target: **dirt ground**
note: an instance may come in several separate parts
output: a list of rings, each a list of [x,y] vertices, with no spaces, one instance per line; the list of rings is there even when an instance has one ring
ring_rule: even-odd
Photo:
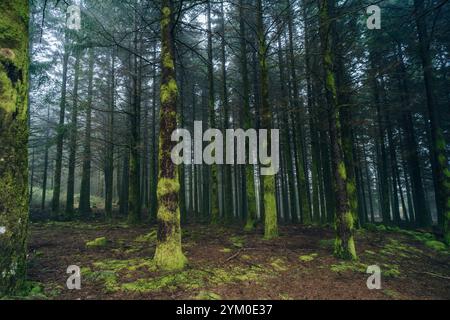
[[[332,256],[333,230],[324,228],[297,226],[280,227],[280,238],[272,241],[262,240],[262,230],[246,233],[237,227],[226,228],[201,225],[188,225],[183,228],[183,249],[189,260],[189,266],[182,272],[163,274],[156,269],[151,260],[155,249],[156,235],[155,226],[128,227],[124,224],[110,225],[98,222],[50,222],[31,224],[29,247],[29,280],[34,284],[35,299],[239,299],[271,299],[280,300],[305,299],[450,299],[450,255],[448,251],[437,251],[430,248],[412,234],[376,230],[370,231],[358,231],[356,239],[359,261],[354,263],[342,262]],[[366,272],[368,265],[379,265],[382,272],[382,288],[378,290],[369,290],[366,283],[369,276]],[[69,276],[66,271],[71,264],[81,267],[81,290],[67,290],[66,281]],[[106,237],[106,243],[87,245],[88,241]]]

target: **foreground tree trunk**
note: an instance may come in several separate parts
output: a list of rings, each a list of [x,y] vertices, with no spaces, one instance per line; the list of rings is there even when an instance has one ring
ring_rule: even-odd
[[[28,182],[27,157],[28,129],[27,125],[28,83],[28,0],[3,0],[0,4],[0,139],[0,269],[0,296],[13,294],[21,288],[25,280],[26,268],[26,247],[28,220]]]
[[[354,239],[353,235],[354,221],[348,194],[348,180],[346,168],[344,161],[342,140],[341,136],[340,113],[336,85],[336,77],[334,69],[334,65],[335,59],[333,53],[333,36],[331,14],[334,5],[332,0],[319,0],[320,34],[321,38],[323,66],[325,73],[326,96],[329,110],[330,134],[332,160],[334,179],[334,185],[336,196],[336,203],[335,224],[336,230],[335,251],[335,255],[344,259],[356,259],[356,253]]]
[[[161,69],[162,75],[160,91],[161,110],[160,113],[160,136],[159,179],[157,188],[158,204],[157,222],[158,220],[157,244],[154,259],[157,266],[163,270],[173,271],[183,269],[187,260],[182,252],[181,241],[180,213],[179,200],[180,185],[178,177],[178,171],[171,158],[171,151],[175,145],[171,140],[171,136],[177,127],[177,103],[178,89],[176,79],[173,44],[174,41],[172,31],[173,5],[171,0],[163,0],[161,23],[162,34]]]
[[[430,123],[431,139],[430,149],[432,169],[435,191],[439,226],[443,228],[445,242],[450,245],[450,172],[446,152],[446,143],[442,129],[440,125],[437,102],[433,90],[433,68],[430,51],[429,39],[425,17],[424,0],[414,0],[417,28],[419,41],[420,55],[422,62],[427,101],[427,105]]]
[[[270,131],[272,120],[271,112],[269,102],[269,79],[267,59],[267,48],[264,28],[262,0],[258,0],[256,9],[257,19],[258,54],[260,69],[261,93],[262,115],[262,128]],[[275,175],[267,175],[263,177],[262,187],[264,194],[264,210],[265,224],[264,239],[272,239],[278,237],[278,232],[276,194],[276,182]],[[270,135],[268,133],[267,150],[271,150],[270,145]]]

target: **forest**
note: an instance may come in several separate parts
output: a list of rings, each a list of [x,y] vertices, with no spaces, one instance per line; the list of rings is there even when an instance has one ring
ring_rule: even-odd
[[[0,299],[96,299],[230,300],[369,299],[379,300],[450,299],[450,5],[448,0],[1,0],[0,5]],[[183,161],[173,161],[175,149]],[[215,161],[205,161],[207,152]]]

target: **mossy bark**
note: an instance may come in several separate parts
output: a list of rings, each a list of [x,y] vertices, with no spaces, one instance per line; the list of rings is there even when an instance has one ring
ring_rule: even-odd
[[[27,168],[28,154],[27,148],[28,138],[27,112],[28,96],[28,69],[29,65],[28,52],[28,0],[3,0],[0,4],[0,142],[0,273],[0,297],[6,295],[12,295],[20,289],[25,281],[26,271],[26,248],[28,221],[28,172]]]
[[[334,69],[335,58],[333,52],[333,26],[330,12],[334,6],[333,1],[327,0],[319,0],[320,34],[322,50],[323,65],[325,76],[325,85],[327,101],[329,106],[329,120],[332,160],[334,179],[334,185],[336,196],[336,203],[335,226],[336,230],[335,251],[335,255],[340,258],[347,259],[357,259],[354,240],[354,217],[351,210],[351,206],[348,194],[349,184],[344,158],[343,146],[341,134],[340,112],[336,84],[336,75]]]
[[[262,128],[270,130],[272,125],[272,116],[269,101],[269,81],[267,55],[268,49],[266,43],[263,15],[263,11],[262,0],[257,0],[256,10],[257,20],[258,55],[261,87],[262,121]],[[276,181],[275,176],[268,175],[263,177],[264,210],[265,227],[264,236],[265,239],[272,239],[278,237],[278,221],[275,186]],[[271,150],[270,145],[270,133],[268,136],[267,150]]]
[[[208,31],[208,98],[209,118],[209,122],[210,128],[215,128],[216,123],[215,104],[215,97],[214,74],[213,51],[212,32],[211,9],[211,1],[207,1],[207,19]],[[207,169],[210,176],[208,181],[206,182],[210,184],[211,195],[210,193],[211,205],[206,206],[211,208],[210,220],[212,224],[217,224],[219,221],[219,210],[218,206],[219,200],[218,196],[217,175],[219,169],[218,165],[213,165]]]
[[[157,266],[163,270],[171,271],[183,269],[187,261],[182,251],[181,240],[180,214],[179,199],[180,186],[177,168],[171,159],[171,151],[176,144],[170,140],[172,133],[177,127],[177,105],[178,89],[176,79],[173,45],[172,23],[173,19],[173,5],[171,0],[163,0],[161,23],[162,41],[161,59],[162,63],[161,67],[162,75],[160,91],[161,110],[160,115],[160,134],[159,179],[157,188],[158,208],[157,219],[158,223],[157,244],[154,259]]]
[[[420,55],[422,62],[423,71],[427,100],[428,113],[430,122],[431,140],[430,152],[435,192],[436,203],[438,215],[438,224],[443,230],[445,242],[450,246],[450,169],[448,163],[446,150],[447,144],[440,123],[440,118],[434,91],[434,84],[433,67],[429,45],[429,39],[426,21],[424,15],[425,9],[424,0],[414,0],[417,27],[419,42]]]

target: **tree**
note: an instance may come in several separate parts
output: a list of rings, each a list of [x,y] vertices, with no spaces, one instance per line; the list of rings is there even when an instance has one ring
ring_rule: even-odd
[[[28,141],[28,69],[29,65],[28,50],[28,18],[29,12],[28,1],[24,0],[2,1],[0,7],[0,142],[0,265],[0,295],[14,295],[23,285],[25,280],[26,268],[28,217],[28,182],[27,169],[28,153],[27,149]]]
[[[334,177],[333,182],[336,194],[336,205],[335,222],[336,234],[335,247],[334,251],[336,256],[345,259],[357,259],[353,232],[354,222],[354,216],[351,210],[348,194],[348,180],[344,157],[341,134],[340,111],[336,85],[336,75],[334,67],[335,61],[334,50],[333,13],[334,5],[332,0],[319,0],[320,34],[322,50],[322,56],[325,80],[326,97],[328,102],[328,106],[332,161]]]
[[[154,259],[157,266],[164,270],[176,270],[183,269],[187,261],[182,251],[181,242],[179,195],[180,185],[176,166],[171,159],[171,151],[175,145],[171,140],[171,136],[177,125],[177,104],[178,88],[176,79],[174,55],[173,20],[173,4],[171,0],[163,0],[161,13],[161,73],[160,100],[161,104],[160,125],[160,135],[159,178],[157,190],[158,202],[158,210],[157,219],[158,223],[157,244]]]
[[[270,130],[272,126],[272,117],[269,102],[269,81],[267,57],[268,53],[268,48],[266,44],[266,33],[264,25],[263,10],[262,0],[257,0],[256,12],[257,26],[258,52],[258,57],[260,69],[261,95],[262,115],[262,128]],[[264,203],[264,209],[265,225],[264,238],[269,239],[276,238],[278,235],[277,210],[275,191],[276,189],[276,182],[275,175],[267,175],[263,177]],[[269,135],[266,147],[269,151],[271,144],[270,135]]]
[[[94,73],[94,50],[92,47],[89,51],[88,83],[88,94],[86,108],[86,121],[84,139],[83,164],[82,167],[82,176],[80,193],[79,212],[80,215],[85,217],[89,215],[91,211],[90,199],[91,189],[91,159],[92,155],[91,146],[92,118],[93,75]]]
[[[433,67],[429,47],[429,40],[426,21],[424,17],[425,13],[424,0],[414,0],[415,14],[419,42],[420,56],[422,63],[423,72],[427,102],[428,115],[430,121],[431,137],[430,146],[431,162],[435,187],[436,202],[438,215],[438,221],[444,232],[445,243],[450,244],[450,171],[446,153],[446,143],[439,121],[439,116],[433,90]]]

